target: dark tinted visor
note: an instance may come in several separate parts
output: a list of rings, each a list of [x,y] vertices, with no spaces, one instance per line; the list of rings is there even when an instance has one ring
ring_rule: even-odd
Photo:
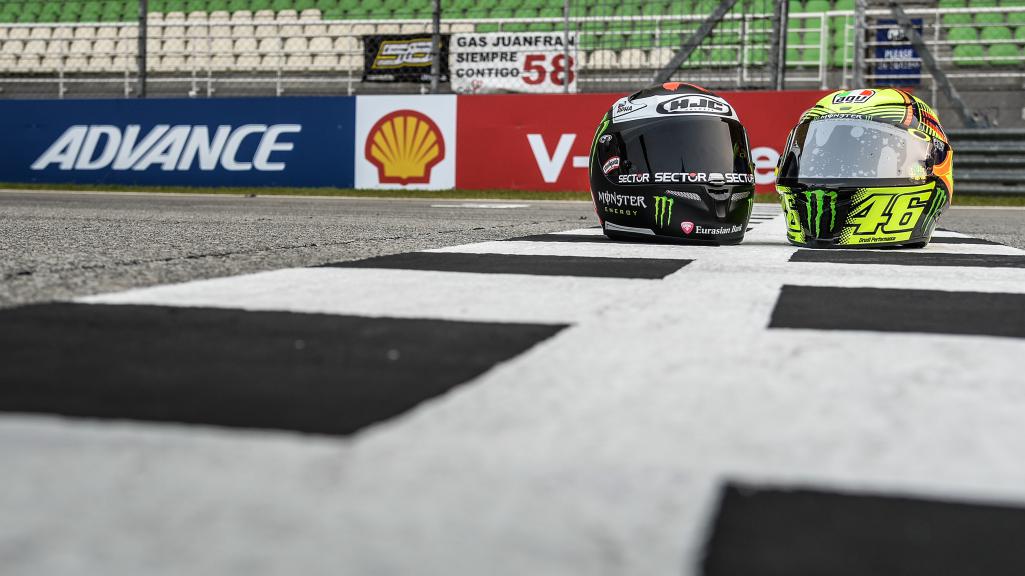
[[[901,183],[925,180],[932,171],[934,147],[931,136],[920,131],[869,120],[845,119],[824,119],[804,123],[797,127],[780,168],[779,179],[781,183],[806,181],[825,182],[893,181]]]
[[[619,175],[669,173],[738,174],[751,175],[752,171],[745,132],[739,123],[733,120],[713,117],[691,117],[685,118],[660,118],[615,124],[609,138],[600,138],[598,144],[598,158],[605,174],[616,183]]]

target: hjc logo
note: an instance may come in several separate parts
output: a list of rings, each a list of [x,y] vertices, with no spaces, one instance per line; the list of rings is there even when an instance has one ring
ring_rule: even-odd
[[[696,95],[684,95],[659,103],[656,109],[659,113],[666,114],[677,114],[700,113],[726,115],[730,115],[731,111],[729,105],[720,100],[704,96]]]
[[[426,184],[430,182],[432,168],[445,158],[445,143],[442,133],[433,120],[424,114],[413,110],[398,110],[384,116],[371,128],[367,137],[365,149],[365,158],[377,168],[379,183],[416,184]]]

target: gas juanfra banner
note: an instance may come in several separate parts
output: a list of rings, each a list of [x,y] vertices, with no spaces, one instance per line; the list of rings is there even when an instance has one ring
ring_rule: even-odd
[[[354,180],[352,160],[355,135],[355,98],[262,98],[199,100],[184,99],[47,101],[0,101],[0,180],[23,182],[88,183],[201,186],[314,186],[353,187]]]
[[[450,47],[449,67],[453,92],[461,93],[482,93],[502,91],[534,93],[551,93],[576,92],[577,37],[575,32],[565,35],[561,32],[546,33],[462,33],[453,35]]]

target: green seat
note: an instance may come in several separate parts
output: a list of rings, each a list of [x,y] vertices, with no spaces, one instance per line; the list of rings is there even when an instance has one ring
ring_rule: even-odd
[[[661,32],[656,41],[657,47],[678,48],[683,44],[683,38],[680,34],[672,32]]]
[[[249,6],[248,0],[229,0],[229,11],[233,12],[237,11],[248,10]]]
[[[1008,13],[1007,20],[1007,24],[1013,26],[1025,26],[1025,12],[1012,12]]]
[[[590,51],[598,48],[600,44],[600,36],[592,34],[581,34],[578,38],[578,45],[580,49]]]
[[[1021,41],[1025,41],[1025,26],[1016,29],[1014,35],[1014,39]]]
[[[735,47],[723,46],[719,46],[712,49],[709,56],[711,61],[711,65],[715,67],[736,67],[739,57],[739,50]]]
[[[1003,40],[1011,40],[1013,36],[1010,28],[1002,26],[993,26],[984,28],[983,29],[979,39],[986,41]]]
[[[666,6],[664,14],[671,15],[687,15],[692,13],[693,5],[689,0],[673,0]]]
[[[768,50],[764,48],[749,48],[746,52],[746,62],[751,66],[758,66],[766,64],[768,61]]]
[[[809,0],[805,6],[805,12],[825,12],[830,10],[830,6],[828,0]]]
[[[646,50],[652,48],[654,45],[655,39],[649,32],[640,32],[638,33],[628,34],[624,35],[624,48]]]
[[[499,32],[499,25],[492,23],[485,23],[476,25],[476,32],[480,33],[484,33]]]
[[[608,19],[613,17],[613,10],[611,6],[604,5],[592,8],[589,13],[589,16],[594,17],[601,17]],[[606,29],[606,22],[601,20],[596,21],[589,21],[581,23],[581,29],[584,30],[598,31]]]
[[[340,20],[345,18],[346,13],[340,8],[336,7],[322,11],[322,19],[329,20]]]
[[[354,19],[367,19],[370,14],[370,8],[363,6],[357,6],[346,10],[344,15],[345,19],[353,20]]]
[[[961,45],[954,47],[953,53],[954,63],[959,66],[966,67],[980,67],[986,64],[985,53],[981,45]]]
[[[805,48],[802,52],[802,58],[803,66],[808,67],[818,67],[819,65],[821,54],[820,48]]]
[[[972,27],[951,28],[948,34],[948,40],[953,42],[976,41],[979,37],[977,30]]]
[[[990,12],[986,13],[976,13],[974,20],[976,24],[999,24],[1003,23],[1005,18],[1003,13],[997,12]],[[998,6],[997,0],[970,0],[969,5],[970,8],[993,8]]]
[[[1020,49],[1016,46],[1012,44],[997,44],[989,47],[988,53],[990,64],[994,66],[1018,66],[1022,62]]]
[[[788,47],[786,51],[786,64],[787,68],[795,68],[799,66],[802,59],[801,51],[797,48]]]
[[[832,57],[831,61],[833,66],[841,69],[845,63],[849,66],[853,63],[853,50],[847,49],[845,55],[845,48],[841,46],[834,49],[832,53]]]
[[[958,25],[969,24],[973,22],[973,18],[971,13],[959,13],[955,14],[946,14],[942,16],[942,21],[943,25]],[[963,8],[967,7],[967,0],[939,0],[939,8],[944,9],[948,9]]]
[[[837,0],[833,8],[835,10],[855,10],[855,0]]]
[[[805,32],[802,38],[803,43],[807,48],[812,46],[817,47],[821,45],[821,34],[818,32]]]
[[[794,13],[805,12],[802,0],[789,0],[788,9],[790,13]]]

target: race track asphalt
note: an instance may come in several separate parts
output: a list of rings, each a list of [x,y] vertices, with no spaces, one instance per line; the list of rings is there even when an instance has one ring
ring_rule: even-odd
[[[296,266],[307,266],[486,240],[495,240],[596,223],[592,207],[583,202],[479,202],[473,201],[214,196],[161,194],[28,192],[0,191],[0,307],[122,289]]]
[[[0,191],[0,307],[81,296],[123,289],[299,266],[307,266],[548,232],[597,224],[591,205],[581,202],[422,200],[413,199],[254,197],[158,194]],[[941,227],[1025,249],[1025,210],[983,207],[950,209],[941,220]]]

